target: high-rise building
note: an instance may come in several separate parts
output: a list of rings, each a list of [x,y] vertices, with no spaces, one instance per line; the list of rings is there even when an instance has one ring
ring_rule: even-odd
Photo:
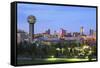
[[[80,34],[83,35],[84,35],[84,30],[83,25],[80,29]]]
[[[54,37],[58,37],[58,34],[55,30],[54,33]]]
[[[49,28],[46,32],[46,34],[50,34],[50,30]]]
[[[90,29],[90,34],[88,35],[94,35],[94,30],[92,29]]]
[[[66,33],[66,30],[65,30],[61,28],[61,33],[60,31],[61,37],[65,37]]]

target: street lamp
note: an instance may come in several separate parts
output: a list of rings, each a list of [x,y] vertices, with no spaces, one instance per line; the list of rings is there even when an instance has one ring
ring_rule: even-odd
[[[36,21],[36,20],[35,16],[31,15],[29,16],[28,16],[27,20],[29,24],[29,40],[32,44],[32,41],[34,37],[33,34],[34,36],[34,25]]]

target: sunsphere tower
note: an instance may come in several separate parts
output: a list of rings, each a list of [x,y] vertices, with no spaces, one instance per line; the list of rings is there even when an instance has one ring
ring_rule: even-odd
[[[34,25],[36,21],[36,20],[35,16],[31,15],[29,17],[28,15],[27,21],[28,19],[29,27],[29,42],[33,43],[32,42],[34,37]]]

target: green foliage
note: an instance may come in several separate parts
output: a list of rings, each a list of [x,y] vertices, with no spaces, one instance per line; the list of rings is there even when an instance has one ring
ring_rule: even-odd
[[[42,58],[50,58],[52,56],[58,58],[64,58],[62,57],[69,58],[76,58],[74,57],[81,58],[85,58],[87,56],[91,59],[91,58],[96,56],[96,46],[94,45],[95,46],[90,46],[92,51],[93,52],[89,55],[86,55],[89,53],[89,50],[87,49],[84,50],[81,48],[87,44],[83,44],[74,40],[75,41],[67,41],[63,40],[60,42],[55,43],[51,42],[51,45],[47,45],[42,43],[38,41],[30,44],[31,43],[23,42],[17,45],[17,52],[18,56],[22,56],[29,57],[29,56],[33,58],[31,59]],[[59,48],[59,50],[56,49]],[[87,46],[89,46],[88,44]],[[78,49],[75,49],[76,48]]]

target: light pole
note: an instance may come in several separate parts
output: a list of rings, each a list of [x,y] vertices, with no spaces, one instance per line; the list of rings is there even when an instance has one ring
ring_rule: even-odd
[[[31,15],[29,16],[28,16],[27,20],[29,24],[29,42],[33,43],[32,42],[34,37],[34,25],[36,21],[36,20],[35,16]]]

